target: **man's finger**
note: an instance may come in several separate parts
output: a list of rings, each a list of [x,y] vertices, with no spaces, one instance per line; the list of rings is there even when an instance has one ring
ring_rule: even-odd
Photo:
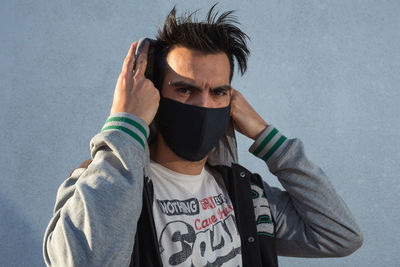
[[[143,75],[144,75],[146,69],[147,63],[147,56],[149,48],[149,43],[150,42],[146,41],[143,48],[138,52],[140,53],[137,59],[136,64],[135,72],[140,74]]]
[[[123,73],[125,71],[126,73],[133,72],[133,67],[135,63],[135,57],[134,53],[136,49],[138,42],[134,42],[130,47],[130,48],[124,61],[123,67],[122,69]]]

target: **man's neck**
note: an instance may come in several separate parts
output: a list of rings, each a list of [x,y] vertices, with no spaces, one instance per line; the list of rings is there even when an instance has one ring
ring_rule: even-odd
[[[194,162],[186,160],[178,156],[169,148],[164,139],[160,133],[158,133],[156,142],[150,147],[150,158],[157,163],[171,170],[179,173],[192,175],[196,175],[200,174],[206,162],[207,157],[199,161]]]

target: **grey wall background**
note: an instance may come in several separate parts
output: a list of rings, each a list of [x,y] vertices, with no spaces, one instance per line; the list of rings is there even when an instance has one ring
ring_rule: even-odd
[[[400,266],[399,199],[400,123],[399,92],[400,72],[400,1],[344,0],[340,1],[296,0],[269,0],[265,1],[220,1],[220,9],[236,9],[244,31],[251,37],[250,47],[252,52],[248,73],[243,77],[235,77],[233,83],[264,118],[290,137],[299,137],[304,141],[308,156],[324,169],[353,212],[363,230],[365,241],[363,247],[349,257],[336,259],[314,259],[280,258],[281,266]],[[174,4],[169,1],[55,1],[6,0],[1,2],[0,11],[0,115],[0,180],[0,266],[43,266],[41,247],[43,234],[50,219],[58,187],[73,168],[89,157],[89,140],[101,129],[110,109],[115,84],[124,58],[131,42],[143,36],[154,37],[157,28]],[[241,163],[253,171],[261,173],[273,186],[278,184],[262,162],[246,151],[252,142],[238,134]],[[215,1],[176,1],[178,11],[200,9],[203,14]]]

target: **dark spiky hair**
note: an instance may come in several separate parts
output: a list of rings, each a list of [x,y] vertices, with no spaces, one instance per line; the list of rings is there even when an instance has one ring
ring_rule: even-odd
[[[219,12],[214,10],[216,5],[215,3],[207,13],[205,21],[198,21],[197,16],[197,11],[185,15],[181,17],[176,17],[176,6],[171,10],[166,19],[163,28],[158,31],[157,41],[159,49],[158,62],[156,65],[156,72],[160,74],[156,85],[161,86],[165,75],[165,68],[166,58],[170,50],[175,46],[181,46],[206,53],[214,54],[224,52],[228,57],[230,64],[230,81],[232,80],[234,69],[234,59],[236,59],[240,72],[243,76],[247,68],[247,59],[250,53],[246,44],[246,39],[250,38],[236,26],[239,25],[236,16],[233,15],[234,11],[227,11],[218,16]]]

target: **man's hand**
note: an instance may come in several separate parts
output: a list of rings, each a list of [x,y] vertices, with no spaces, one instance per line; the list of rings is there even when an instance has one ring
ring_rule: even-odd
[[[119,112],[124,112],[133,114],[138,116],[142,119],[149,125],[154,118],[158,109],[160,97],[159,91],[155,88],[153,83],[144,76],[145,71],[147,64],[147,56],[149,45],[147,41],[137,60],[136,61],[134,53],[138,43],[134,42],[131,46],[129,51],[123,64],[122,70],[119,76],[116,86],[114,94],[113,102],[110,113]]]
[[[234,121],[235,129],[246,136],[254,140],[258,137],[258,135],[266,128],[267,124],[260,116],[250,105],[245,99],[241,93],[236,90],[232,88],[231,107],[231,115]]]

